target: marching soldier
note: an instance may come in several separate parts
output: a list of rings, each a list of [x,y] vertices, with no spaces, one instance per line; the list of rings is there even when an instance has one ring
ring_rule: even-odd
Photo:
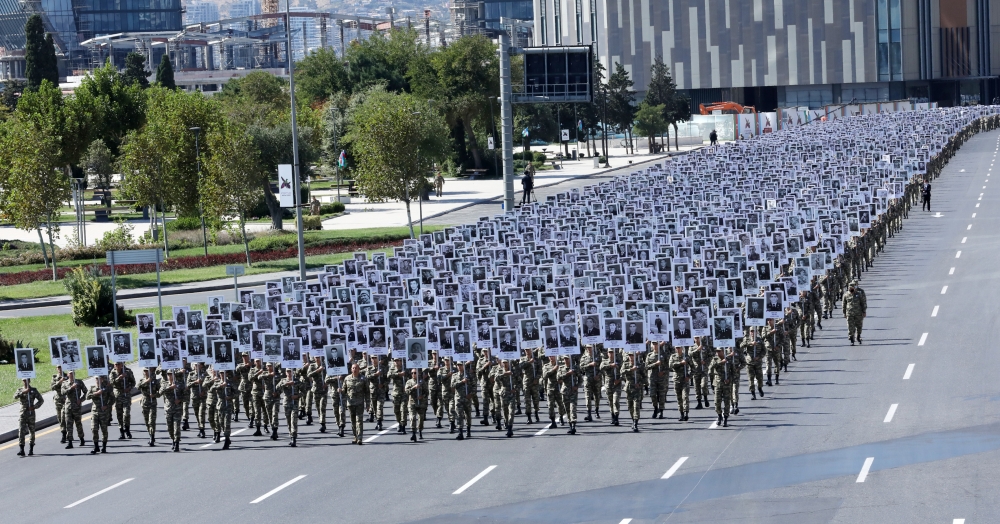
[[[778,324],[772,319],[768,319],[766,327],[764,325],[761,335],[762,336],[767,354],[767,384],[770,388],[772,385],[771,377],[773,372],[776,383],[780,385],[780,377],[782,352],[781,348],[784,343],[784,335],[780,324]]]
[[[695,345],[689,351],[690,367],[694,384],[695,391],[697,402],[695,409],[702,409],[704,401],[704,407],[710,408],[709,393],[709,369],[712,357],[711,351],[703,344],[699,337],[695,337],[694,340]]]
[[[116,417],[119,427],[120,435],[119,440],[131,439],[130,425],[131,413],[131,391],[137,385],[132,370],[120,362],[114,364],[114,369],[111,371],[109,379],[113,387]]]
[[[562,422],[565,411],[565,406],[560,395],[559,390],[558,373],[559,367],[555,356],[550,356],[548,361],[543,367],[542,376],[548,400],[549,416],[550,422],[549,429],[553,429],[558,428],[555,417],[557,408],[559,414],[560,422]]]
[[[649,392],[654,412],[653,418],[662,418],[665,407],[668,387],[668,364],[672,369],[672,354],[668,353],[668,343],[662,343],[650,342],[650,349],[647,353],[645,363],[648,375]]]
[[[383,423],[384,405],[389,383],[386,377],[387,373],[387,369],[380,361],[380,356],[371,356],[371,364],[368,369],[367,375],[370,393],[370,399],[369,403],[371,411],[369,422],[375,421],[375,429],[380,432],[383,428]]]
[[[207,413],[206,417],[213,432],[213,436],[212,440],[216,443],[220,442],[220,426],[218,416],[220,403],[215,385],[218,379],[218,373],[212,369],[208,377],[202,383],[206,394],[205,401],[207,408]]]
[[[283,404],[287,426],[290,437],[289,447],[297,447],[297,435],[299,407],[299,398],[304,395],[305,388],[292,369],[286,370],[286,377],[279,382],[276,389],[283,395],[284,404]]]
[[[108,436],[108,427],[111,421],[111,410],[114,404],[114,399],[112,395],[112,388],[107,382],[106,376],[97,376],[95,385],[91,387],[87,395],[87,399],[92,401],[92,415],[91,422],[94,445],[94,449],[90,452],[91,454],[106,453],[106,448]],[[99,431],[102,435],[101,446],[98,445]]]
[[[866,316],[867,304],[865,292],[859,287],[857,280],[851,280],[848,291],[844,293],[842,310],[848,324],[849,338],[853,346],[856,336],[858,344],[862,344],[861,335],[863,321]]]
[[[441,383],[438,378],[439,371],[443,368],[439,360],[437,352],[431,352],[429,365],[427,373],[428,403],[436,419],[436,428],[442,428],[442,421],[446,407],[442,399],[441,388]]]
[[[787,366],[790,360],[796,356],[796,340],[800,323],[802,323],[802,319],[798,311],[798,307],[789,306],[785,308],[784,322],[787,335],[787,343],[783,349],[784,352],[783,357],[784,369],[787,373]]]
[[[566,411],[569,427],[568,434],[572,435],[576,434],[577,412],[577,400],[581,379],[579,370],[574,364],[570,356],[565,356],[563,364],[559,369],[557,376],[561,386],[559,393]],[[507,435],[510,436],[510,430]]]
[[[333,403],[333,409],[335,417],[335,422],[338,427],[338,436],[343,438],[345,425],[345,408],[346,404],[344,396],[343,383],[343,376],[326,374],[324,382]]]
[[[193,409],[199,432],[197,436],[200,438],[205,438],[205,422],[207,411],[207,398],[208,388],[205,383],[208,379],[202,363],[196,363],[188,375],[186,386],[190,396],[190,404]]]
[[[497,368],[495,379],[495,383],[499,390],[500,411],[506,428],[506,436],[509,438],[513,436],[513,427],[515,398],[517,394],[515,387],[515,382],[510,361],[504,360]]]
[[[524,395],[524,407],[527,417],[527,424],[532,424],[532,411],[534,414],[534,421],[540,421],[538,413],[540,397],[539,392],[540,387],[539,380],[540,375],[536,367],[536,362],[531,349],[526,349],[524,356],[520,357],[519,364],[522,370],[522,388]]]
[[[625,382],[625,391],[627,399],[629,412],[632,418],[632,428],[633,432],[639,432],[638,425],[640,417],[642,398],[646,380],[646,376],[642,366],[641,362],[637,360],[635,353],[629,353],[629,358],[623,363],[621,371],[622,378]]]
[[[265,410],[265,404],[264,397],[265,389],[263,377],[264,370],[260,359],[254,359],[253,367],[248,374],[248,379],[251,384],[250,391],[253,403],[252,411],[253,415],[252,422],[256,426],[256,430],[253,436],[262,436],[261,425],[263,424],[266,432],[270,433],[269,422],[269,417]]]
[[[301,400],[297,403],[298,411],[298,420],[305,420],[305,425],[312,425],[313,421],[312,410],[313,398],[310,378],[308,374],[308,369],[310,364],[308,352],[302,352],[302,364],[300,368],[296,369],[294,373],[301,389]]]
[[[409,401],[409,409],[411,424],[411,435],[410,440],[416,442],[418,437],[422,440],[422,431],[428,404],[428,388],[427,383],[424,379],[424,371],[414,368],[411,372],[411,378],[406,383],[405,388]]]
[[[181,370],[169,371],[163,370],[167,382],[163,385],[161,395],[164,400],[164,411],[168,434],[173,446],[171,451],[176,452],[180,451],[181,428],[183,412],[184,399],[188,398],[187,391],[187,386]]]
[[[726,356],[733,370],[731,385],[732,390],[730,398],[731,402],[731,406],[730,414],[735,415],[739,414],[739,388],[741,380],[742,369],[746,366],[744,359],[736,353],[735,348],[730,348],[730,352]],[[785,347],[787,348],[787,343]]]
[[[593,407],[595,417],[600,419],[601,381],[602,376],[600,370],[600,353],[596,351],[593,345],[587,345],[586,350],[581,356],[579,368],[581,372],[586,396],[587,416],[583,419],[588,422],[594,421],[591,414]]]
[[[17,455],[21,457],[25,457],[25,440],[27,435],[29,445],[28,456],[33,456],[33,450],[35,442],[35,433],[36,411],[44,402],[43,398],[36,388],[30,385],[30,379],[23,379],[23,387],[17,390],[13,398],[20,403],[18,439],[19,449]]]
[[[492,413],[495,421],[499,422],[499,419],[495,412],[496,407],[492,405],[494,386],[492,372],[492,363],[489,350],[483,349],[476,365],[476,373],[478,382],[482,384],[483,398],[482,414],[483,418],[481,425],[490,425],[489,418]]]
[[[711,366],[714,376],[714,382],[716,410],[718,418],[717,424],[722,427],[728,427],[728,419],[731,401],[733,372],[732,363],[724,354],[722,349],[716,349],[716,355],[712,361]]]
[[[362,440],[364,427],[364,412],[365,402],[369,395],[369,383],[365,376],[361,375],[361,369],[358,363],[356,362],[351,365],[351,373],[344,381],[343,389],[345,394],[351,419],[352,431],[354,438],[353,443],[359,445],[363,444]]]
[[[408,373],[406,369],[403,359],[394,359],[390,366],[388,378],[391,383],[391,390],[394,415],[397,421],[397,433],[405,434],[408,420],[408,402],[405,392],[405,385]]]
[[[438,383],[441,390],[441,400],[443,409],[447,411],[450,429],[449,433],[454,434],[456,426],[456,416],[454,402],[454,391],[451,385],[452,367],[452,362],[450,357],[445,357],[445,366],[440,368],[437,373]]]
[[[688,420],[690,407],[689,402],[689,398],[691,371],[691,363],[683,351],[683,347],[677,346],[669,361],[669,365],[674,374],[673,378],[675,394],[677,401],[679,412],[679,420],[684,421]]]
[[[143,378],[139,381],[138,388],[142,397],[142,411],[145,425],[149,436],[148,445],[152,448],[155,444],[155,435],[157,412],[157,399],[160,395],[160,381],[155,375],[155,368],[143,368]]]
[[[326,433],[326,425],[327,397],[328,386],[326,380],[326,369],[322,357],[316,356],[313,363],[310,364],[308,370],[308,376],[312,384],[312,392],[317,412],[317,417],[320,424],[319,432]]]
[[[601,371],[604,377],[604,381],[607,398],[612,419],[611,424],[615,426],[619,426],[619,412],[621,388],[621,382],[622,378],[619,366],[615,359],[616,355],[615,349],[608,349],[607,358],[601,362]]]
[[[231,421],[239,399],[237,395],[239,392],[233,385],[230,380],[230,371],[223,371],[219,373],[213,387],[214,391],[219,404],[218,411],[218,431],[215,442],[219,442],[220,434],[224,439],[223,450],[229,450],[231,443]]]
[[[749,388],[754,400],[758,392],[763,399],[764,393],[762,388],[763,384],[763,367],[766,354],[765,344],[757,334],[757,327],[751,327],[748,336],[744,338],[743,345],[743,352],[748,371],[749,381]]]
[[[250,360],[250,354],[247,352],[242,352],[242,362],[236,366],[236,371],[235,378],[238,379],[238,389],[240,400],[243,406],[244,412],[248,420],[248,429],[254,428],[255,422],[259,415],[255,411],[255,402],[252,394],[253,382],[250,378],[250,374],[254,367]],[[239,413],[239,403],[235,403],[235,408],[233,421],[236,421]]]
[[[459,433],[456,439],[463,440],[463,425],[465,428],[466,438],[471,438],[471,422],[472,416],[471,399],[476,395],[475,391],[474,374],[469,371],[469,366],[464,362],[460,362],[458,371],[451,376],[451,386],[454,391],[454,397],[456,417]]]
[[[263,387],[265,425],[270,424],[270,439],[274,441],[278,439],[279,409],[281,391],[278,386],[282,380],[273,363],[268,363],[266,370],[260,374],[261,383]]]
[[[57,373],[53,375],[50,387],[53,393],[53,399],[57,418],[61,433],[61,439],[60,443],[65,444],[67,440],[66,437],[66,429],[64,413],[65,399],[62,390],[63,383],[67,380],[67,376],[62,370],[62,366],[57,366]]]

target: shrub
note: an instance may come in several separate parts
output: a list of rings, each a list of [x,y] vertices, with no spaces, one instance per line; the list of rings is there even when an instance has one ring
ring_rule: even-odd
[[[120,221],[115,229],[106,232],[101,239],[96,242],[96,247],[104,251],[133,249],[136,245],[136,241],[132,234],[134,227],[125,221]]]
[[[600,164],[607,164],[607,157],[605,156],[600,156],[598,160]]]
[[[541,152],[533,152],[533,161],[535,162],[539,162],[544,163],[547,159],[547,157],[545,153]]]
[[[90,266],[85,268],[79,267],[75,268],[65,277],[64,284],[71,297],[73,320],[76,325],[84,325],[92,327],[114,325],[114,307],[111,284],[108,278],[101,276],[101,268],[97,266]],[[134,318],[119,305],[117,315],[119,326],[134,323]]]
[[[249,249],[252,251],[265,251],[286,249],[297,245],[297,236],[289,234],[285,235],[263,235],[255,238],[249,242]]]
[[[323,229],[322,220],[320,216],[311,216],[303,216],[303,227],[305,231],[321,230]]]
[[[0,364],[12,364],[15,359],[14,348],[21,348],[25,347],[23,341],[19,340],[15,341],[11,341],[5,338],[0,333]],[[36,348],[33,353],[35,362],[38,362],[37,354],[40,351]]]
[[[168,232],[177,231],[201,230],[201,221],[200,217],[192,216],[183,216],[171,221],[168,221],[166,227]]]
[[[334,203],[325,204],[321,205],[320,211],[322,215],[341,213],[345,211],[345,205],[340,202],[332,202]]]

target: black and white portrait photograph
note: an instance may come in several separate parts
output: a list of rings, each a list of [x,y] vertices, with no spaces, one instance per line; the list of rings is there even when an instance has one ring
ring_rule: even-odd
[[[113,363],[124,363],[131,362],[133,358],[132,348],[133,342],[131,333],[125,332],[114,332],[112,335],[112,349],[111,358]]]
[[[625,326],[625,340],[626,344],[624,350],[630,352],[640,352],[645,350],[645,341],[646,341],[644,325],[644,321],[640,320],[634,321],[626,321]]]
[[[785,293],[778,291],[769,291],[765,293],[765,308],[764,319],[778,319],[783,318],[784,314],[783,299]]]
[[[136,325],[140,334],[152,334],[155,327],[155,316],[151,313],[141,313],[136,315]]]
[[[87,346],[85,351],[87,360],[87,371],[89,376],[104,375],[108,375],[108,370],[107,347],[99,345]]]
[[[760,327],[766,325],[765,316],[765,297],[746,297],[746,325]]]
[[[16,377],[19,379],[34,379],[35,377],[34,349],[28,348],[16,348],[14,351],[14,360],[16,364]]]
[[[498,341],[498,350],[497,357],[504,359],[515,359],[520,357],[520,351],[517,338],[517,329],[510,329],[500,328],[495,330]]]
[[[282,335],[277,333],[263,333],[264,352],[263,359],[265,363],[278,363],[282,362]]]
[[[201,333],[187,333],[186,338],[187,358],[189,362],[196,363],[207,363],[207,355],[205,335]]]
[[[425,369],[428,365],[428,351],[426,347],[426,339],[422,338],[409,338],[406,342],[406,369]],[[471,350],[469,353],[469,360],[460,360],[456,352],[455,361],[471,361]]]
[[[67,336],[49,336],[49,342],[50,356],[52,365],[58,366],[62,364],[62,355],[60,349],[60,344],[66,340]]]
[[[222,340],[217,340],[213,342],[213,352],[215,361],[213,365],[213,369],[221,371],[235,371],[235,353],[232,341],[224,339]]]
[[[290,337],[281,337],[281,364],[283,368],[298,369],[302,367],[302,339],[296,336]]]
[[[348,372],[346,365],[346,347],[342,344],[327,345],[323,348],[328,375],[346,375]]]
[[[671,334],[672,328],[670,320],[670,315],[668,312],[654,311],[648,311],[646,314],[646,319],[647,339],[653,342],[669,342],[671,339]]]
[[[140,335],[137,340],[138,350],[138,359],[140,367],[155,367],[158,365],[157,358],[157,346],[153,337],[151,336]]]
[[[451,332],[452,350],[455,360],[465,362],[471,362],[473,358],[472,349],[472,344],[470,338],[470,332],[465,330]]]
[[[61,356],[61,364],[64,371],[78,370],[82,368],[82,360],[79,340],[67,340],[59,343],[59,349]]]
[[[519,325],[520,339],[523,347],[531,349],[541,347],[541,332],[539,328],[539,320],[532,318],[527,318],[519,320]]]
[[[694,336],[691,329],[691,317],[687,316],[677,316],[672,319],[672,343],[675,347],[680,346],[692,346],[694,343],[693,338]]]
[[[712,319],[713,327],[713,342],[716,347],[735,347],[733,325],[733,317],[727,316],[718,316]]]
[[[608,348],[621,349],[625,347],[625,342],[623,326],[623,320],[619,318],[604,318],[603,321],[605,342],[604,345]]]
[[[601,329],[601,321],[600,314],[588,314],[581,317],[582,330],[581,337],[582,343],[590,345],[604,342],[604,338]]]

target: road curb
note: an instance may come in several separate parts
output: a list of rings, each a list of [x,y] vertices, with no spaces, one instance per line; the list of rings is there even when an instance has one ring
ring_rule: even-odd
[[[35,426],[36,434],[42,430],[58,424],[58,420],[57,415],[53,415],[36,421]],[[19,429],[14,429],[6,432],[0,433],[0,445],[17,439],[18,437]],[[90,413],[92,405],[92,402],[86,402],[81,405],[81,416]]]

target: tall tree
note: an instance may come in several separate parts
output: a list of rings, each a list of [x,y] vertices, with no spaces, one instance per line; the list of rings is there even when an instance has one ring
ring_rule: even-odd
[[[148,88],[150,84],[148,80],[148,73],[146,70],[146,57],[140,53],[135,52],[131,52],[126,56],[125,63],[124,81],[130,85],[134,84],[144,89]]]
[[[427,182],[426,177],[435,162],[443,160],[448,150],[448,130],[444,118],[432,109],[431,105],[411,95],[391,93],[377,87],[366,93],[361,102],[352,108],[346,140],[351,144],[356,162],[354,171],[359,190],[370,201],[400,200],[406,205],[411,238],[415,237],[412,224],[411,203],[414,198],[419,198]]]
[[[56,54],[56,50],[52,34],[46,34],[44,48],[44,58],[45,62],[44,75],[43,80],[49,80],[55,86],[59,86],[59,80],[58,59]]]
[[[645,103],[652,106],[662,106],[662,118],[669,124],[677,94],[676,89],[676,85],[670,74],[668,66],[663,61],[661,56],[657,55],[651,67],[651,77],[644,100]],[[666,127],[667,137],[667,146],[669,150],[669,127]]]
[[[80,113],[91,113],[93,120],[90,134],[83,144],[83,148],[87,147],[92,139],[101,138],[114,155],[118,155],[121,142],[129,131],[139,129],[145,121],[146,101],[142,88],[137,85],[128,83],[125,79],[109,61],[104,66],[93,71],[83,79],[80,86],[74,91],[74,95],[69,104],[78,108]]]
[[[662,116],[665,108],[663,105],[651,105],[644,101],[639,107],[635,116],[635,131],[641,135],[648,138],[649,153],[654,153],[655,137],[662,134],[668,125],[667,120]]]
[[[45,37],[45,31],[42,16],[33,13],[28,19],[25,26],[25,36],[26,40],[25,49],[27,88],[31,90],[37,90],[41,85],[42,81],[50,76],[48,70],[49,62]]]
[[[634,120],[635,112],[634,102],[635,98],[634,83],[622,64],[615,62],[615,72],[608,78],[608,119],[618,130],[626,135],[627,149],[634,151],[632,144],[631,128]]]
[[[338,93],[344,91],[350,92],[351,86],[348,77],[347,67],[333,48],[321,48],[295,64],[295,78],[297,95],[310,105],[324,102]]]
[[[202,192],[205,197],[205,210],[210,216],[237,216],[248,267],[252,264],[245,227],[247,216],[259,203],[264,194],[263,183],[267,182],[267,173],[263,171],[258,157],[259,153],[253,138],[242,125],[224,122],[211,130],[206,137],[207,146],[212,153],[205,165],[206,171],[201,183]]]
[[[97,178],[98,182],[98,188],[106,190],[111,190],[111,179],[114,171],[113,158],[111,152],[101,139],[95,139],[88,147],[80,161],[86,175]],[[110,211],[111,205],[111,199],[105,199],[106,206]]]
[[[678,140],[678,123],[689,121],[692,115],[691,108],[691,99],[686,95],[678,92],[674,98],[672,105],[668,107],[669,113],[666,120],[673,126],[674,130],[675,149],[679,149]]]
[[[172,65],[167,53],[164,53],[162,56],[156,72],[156,83],[167,89],[176,89],[176,85],[174,79],[174,73]]]

